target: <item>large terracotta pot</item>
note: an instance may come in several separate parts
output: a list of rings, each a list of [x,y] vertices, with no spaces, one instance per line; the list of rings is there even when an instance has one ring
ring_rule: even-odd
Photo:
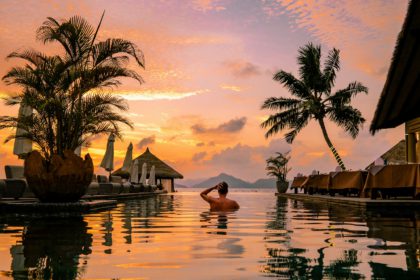
[[[276,182],[277,192],[280,193],[285,193],[287,190],[288,186],[288,182],[286,181],[279,180],[277,181]]]
[[[93,163],[89,154],[86,155],[84,160],[69,150],[64,151],[64,156],[54,155],[48,167],[45,160],[38,151],[32,151],[25,160],[25,175],[29,187],[38,199],[42,202],[77,202],[86,192],[88,187],[92,180],[93,172]]]

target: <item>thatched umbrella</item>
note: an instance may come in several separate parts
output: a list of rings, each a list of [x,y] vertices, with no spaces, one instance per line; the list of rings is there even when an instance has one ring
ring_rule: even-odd
[[[130,178],[130,182],[135,184],[139,183],[139,171],[138,173],[139,167],[139,162],[137,158],[136,160],[134,160],[131,172]]]
[[[147,163],[143,163],[142,167],[142,171],[140,181],[141,184],[146,185],[147,171]]]
[[[129,146],[128,146],[126,154],[124,159],[122,168],[121,169],[122,171],[129,172],[133,161],[132,159],[133,149],[133,144],[130,142]]]
[[[17,127],[16,132],[16,137],[14,143],[13,154],[17,155],[21,159],[25,157],[28,153],[32,151],[32,141],[26,138],[20,137],[18,137],[23,135],[28,132],[27,131],[21,128]],[[21,105],[19,109],[19,111],[18,118],[30,116],[32,113],[32,108],[28,106],[22,105]]]
[[[78,146],[74,151],[74,154],[79,155],[77,156],[81,156],[82,146]]]
[[[149,178],[149,185],[154,186],[156,185],[155,171],[155,167],[154,164],[151,168]]]
[[[102,167],[106,170],[110,172],[114,169],[114,146],[115,138],[114,134],[110,134],[109,138],[108,138],[106,151],[103,159],[100,165],[100,167]]]

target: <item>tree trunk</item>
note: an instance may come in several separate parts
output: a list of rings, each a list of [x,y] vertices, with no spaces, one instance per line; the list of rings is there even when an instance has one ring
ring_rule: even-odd
[[[318,120],[321,127],[322,132],[325,140],[326,141],[328,146],[332,152],[338,164],[342,169],[342,170],[346,170],[345,166],[342,160],[337,151],[330,140],[326,130],[325,124],[323,119],[320,119]]]

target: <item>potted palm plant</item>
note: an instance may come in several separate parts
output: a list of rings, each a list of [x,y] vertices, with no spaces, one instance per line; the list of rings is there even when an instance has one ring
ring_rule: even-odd
[[[288,167],[288,163],[290,159],[289,152],[283,153],[278,152],[277,151],[276,156],[268,158],[266,161],[267,165],[266,167],[267,175],[273,177],[277,178],[276,185],[278,194],[279,193],[285,193],[287,190],[288,186],[288,182],[286,178],[288,173],[288,172],[292,169]]]
[[[62,55],[49,55],[33,50],[11,53],[7,58],[17,58],[25,60],[25,65],[12,68],[3,78],[6,84],[14,84],[22,87],[21,93],[7,99],[5,104],[31,107],[34,113],[20,117],[0,116],[0,129],[9,128],[21,128],[25,133],[9,136],[6,141],[19,137],[31,140],[37,148],[25,158],[25,174],[29,187],[42,202],[68,202],[77,201],[85,193],[93,175],[93,163],[88,153],[84,159],[73,153],[78,147],[89,144],[89,139],[94,135],[111,133],[121,138],[121,125],[132,126],[130,121],[118,112],[128,110],[125,100],[106,91],[120,84],[119,78],[124,77],[133,78],[142,84],[143,80],[137,72],[127,67],[130,58],[134,58],[138,66],[144,68],[144,58],[142,53],[133,42],[122,39],[109,39],[98,41],[97,36],[104,14],[96,28],[77,15],[61,22],[49,17],[37,31],[37,39],[45,43],[56,42],[65,50]]]

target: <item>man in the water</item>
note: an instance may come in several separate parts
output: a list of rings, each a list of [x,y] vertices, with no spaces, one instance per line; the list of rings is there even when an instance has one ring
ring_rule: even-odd
[[[221,182],[215,186],[207,189],[200,193],[200,196],[206,201],[210,204],[210,210],[213,211],[218,211],[235,210],[239,209],[239,205],[236,201],[226,198],[228,191],[228,184],[225,182]],[[207,195],[212,191],[217,189],[218,190],[219,198],[212,197]]]

